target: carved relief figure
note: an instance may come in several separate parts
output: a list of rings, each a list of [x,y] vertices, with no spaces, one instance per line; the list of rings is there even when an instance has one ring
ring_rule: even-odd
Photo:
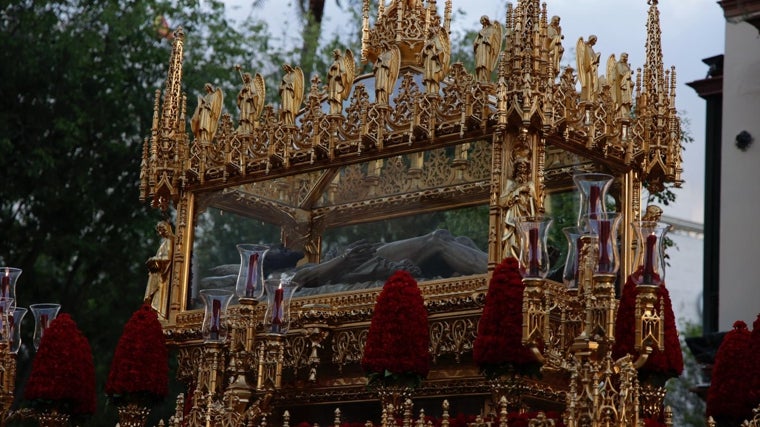
[[[401,55],[398,46],[387,43],[383,40],[382,47],[382,51],[375,62],[373,69],[375,78],[375,85],[376,103],[383,105],[389,104],[390,95],[394,88],[400,67],[400,61]]]
[[[258,73],[252,78],[251,74],[246,72],[241,75],[243,82],[243,86],[238,95],[237,99],[237,103],[240,113],[240,122],[237,133],[250,133],[257,125],[258,119],[263,109],[265,100],[265,83],[263,77]]]
[[[198,97],[198,104],[191,119],[191,128],[196,140],[210,142],[213,138],[216,132],[223,102],[223,95],[220,88],[214,89],[210,83],[206,83],[204,87],[206,91],[206,95]]]
[[[503,249],[502,250],[502,257],[509,257],[507,256],[519,257],[519,239],[517,235],[517,222],[518,218],[528,216],[536,216],[536,211],[535,200],[536,194],[534,185],[530,178],[530,163],[526,157],[518,155],[514,162],[512,178],[507,180],[506,191],[502,194],[499,205],[504,209],[504,232],[502,238]]]
[[[334,61],[328,71],[328,100],[330,114],[337,115],[342,114],[342,102],[349,97],[355,73],[355,62],[353,54],[350,49],[346,49],[344,56],[338,48],[333,51]]]
[[[620,108],[622,118],[629,118],[632,101],[633,82],[632,81],[632,72],[628,63],[628,53],[621,53],[620,60],[616,61],[615,55],[610,55],[607,64],[607,81],[611,88],[611,94],[616,106]]]
[[[153,308],[161,314],[165,316],[165,302],[161,295],[168,290],[171,268],[171,262],[173,247],[173,239],[174,237],[170,223],[166,221],[160,221],[156,226],[156,230],[161,239],[158,250],[154,256],[149,258],[146,262],[149,272],[149,276],[144,299],[145,303],[150,303]]]
[[[423,80],[425,84],[427,93],[439,93],[440,83],[448,72],[450,59],[450,49],[449,40],[446,31],[441,31],[439,27],[433,27],[430,28],[429,35],[421,52],[424,69]]]
[[[550,60],[551,60],[555,71],[555,76],[559,74],[560,70],[560,63],[564,52],[564,48],[562,45],[562,41],[564,38],[560,24],[560,16],[553,16],[547,29],[546,48],[548,52]]]
[[[593,48],[598,38],[594,35],[590,35],[588,41],[584,41],[582,37],[578,40],[576,47],[576,56],[578,77],[581,83],[581,101],[594,101],[599,88],[598,77],[598,69],[600,58],[600,53],[596,53]]]
[[[303,72],[299,66],[294,68],[287,64],[283,64],[282,68],[285,72],[282,78],[279,90],[279,94],[281,98],[280,119],[285,125],[295,125],[295,117],[302,103],[304,91],[304,77]]]
[[[476,80],[480,82],[489,82],[491,74],[496,65],[502,42],[502,29],[501,24],[497,21],[491,22],[489,18],[484,15],[481,19],[482,28],[474,41],[475,69]]]

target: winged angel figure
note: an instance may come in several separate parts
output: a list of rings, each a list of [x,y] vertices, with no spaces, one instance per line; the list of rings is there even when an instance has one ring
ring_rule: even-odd
[[[251,74],[247,72],[241,75],[243,82],[243,86],[238,95],[237,99],[237,103],[240,113],[240,122],[237,133],[250,133],[258,124],[258,119],[263,109],[265,102],[266,90],[264,78],[261,74],[257,73],[252,78]]]
[[[441,31],[440,28],[433,26],[430,30],[429,36],[421,52],[424,69],[424,82],[426,87],[427,93],[439,93],[439,84],[448,73],[450,60],[450,41],[446,31]]]
[[[346,49],[343,55],[339,49],[333,50],[334,61],[328,71],[328,94],[329,112],[333,115],[339,115],[342,113],[343,101],[349,97],[355,75],[355,61],[353,53],[350,49]]]
[[[280,84],[279,91],[281,99],[280,120],[287,125],[295,125],[295,117],[303,101],[304,89],[304,75],[302,69],[299,67],[292,68],[289,64],[283,64],[282,68],[285,72]]]
[[[390,96],[395,85],[399,73],[401,58],[401,54],[398,46],[389,44],[386,40],[381,43],[382,51],[375,62],[373,69],[375,77],[375,85],[376,103],[383,105],[388,105]]]
[[[482,82],[489,82],[491,74],[496,66],[502,43],[502,25],[497,21],[491,22],[488,16],[483,15],[480,20],[483,27],[478,34],[475,40],[474,45],[475,63],[476,61],[475,72],[477,81]]]
[[[220,88],[214,89],[210,83],[206,83],[204,87],[206,91],[206,95],[198,97],[198,104],[191,119],[191,129],[196,140],[201,141],[209,142],[213,139],[217,129],[223,103],[223,94]]]
[[[632,71],[628,63],[628,53],[622,52],[619,61],[616,59],[614,54],[610,55],[607,62],[607,68],[606,79],[611,88],[611,94],[616,107],[620,109],[621,117],[625,119],[629,116],[632,103],[632,94],[633,88],[632,75]]]
[[[587,42],[581,36],[576,43],[576,57],[578,78],[581,83],[581,101],[594,101],[598,92],[598,68],[600,60],[600,53],[596,53],[593,48],[598,38],[594,35],[590,35]]]

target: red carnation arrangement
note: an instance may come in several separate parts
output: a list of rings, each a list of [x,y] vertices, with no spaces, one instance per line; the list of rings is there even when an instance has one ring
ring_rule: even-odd
[[[706,414],[713,417],[721,425],[739,425],[742,420],[752,417],[752,409],[747,400],[748,388],[747,374],[752,368],[754,358],[748,357],[751,335],[745,322],[736,320],[732,330],[725,335],[716,353],[715,360],[712,371],[711,382],[706,399]]]
[[[368,333],[361,364],[368,376],[370,385],[397,385],[416,386],[422,378],[427,376],[430,364],[428,319],[422,296],[416,281],[408,272],[400,270],[394,273],[385,284],[377,299]]]
[[[524,286],[519,269],[519,264],[516,258],[508,257],[496,266],[490,281],[486,297],[484,310],[478,325],[478,330],[473,349],[473,359],[487,377],[492,378],[512,372],[528,375],[535,375],[539,372],[540,364],[530,350],[522,345],[522,307]]]
[[[91,348],[87,339],[77,327],[71,316],[63,312],[52,321],[42,337],[37,353],[33,362],[30,377],[25,389],[24,398],[32,402],[35,407],[48,410],[54,409],[72,416],[92,415],[96,410],[95,373]]]
[[[124,327],[122,335],[117,345],[105,389],[107,394],[110,398],[118,400],[127,397],[146,399],[150,402],[158,401],[164,398],[168,392],[168,352],[163,331],[156,312],[147,304],[143,304],[131,317]]]
[[[639,375],[642,381],[650,381],[655,385],[661,385],[670,378],[678,377],[683,372],[683,357],[671,301],[668,290],[663,282],[658,286],[657,293],[658,299],[657,306],[664,305],[664,351],[654,348],[643,367],[639,369]],[[629,354],[638,357],[640,353],[634,349],[635,335],[635,304],[638,290],[631,274],[624,285],[617,313],[615,328],[615,342],[613,346],[613,358],[619,358]]]

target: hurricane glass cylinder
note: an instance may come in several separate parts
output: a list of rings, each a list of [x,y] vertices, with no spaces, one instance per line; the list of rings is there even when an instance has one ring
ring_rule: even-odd
[[[580,237],[585,234],[580,227],[572,226],[574,227],[564,227],[562,230],[567,240],[568,245],[565,263],[563,270],[563,282],[568,289],[578,289],[578,269],[579,255],[582,249],[581,247],[582,243]]]
[[[10,326],[9,322],[12,317],[12,314],[15,307],[15,302],[13,298],[4,297],[0,297],[0,341],[8,341],[10,336]]]
[[[532,217],[520,217],[517,222],[517,227],[520,237],[520,253],[519,257],[520,271],[523,278],[545,278],[548,274],[550,265],[549,260],[547,244],[548,230],[553,220],[549,217],[543,216],[536,216]]]
[[[607,193],[613,181],[614,177],[610,175],[601,173],[588,173],[584,174],[577,174],[572,177],[580,193],[580,199],[578,219],[578,227],[584,227],[583,218],[594,218],[598,215],[606,212],[606,206],[605,202]]]
[[[49,326],[52,321],[56,318],[60,309],[60,304],[52,303],[39,303],[37,304],[33,304],[29,307],[34,317],[35,323],[35,327],[33,339],[33,343],[35,350],[37,350],[45,331]]]
[[[204,303],[204,317],[201,332],[205,342],[222,342],[226,340],[228,333],[228,326],[226,320],[228,307],[233,295],[233,291],[222,289],[204,289],[199,292]]]
[[[594,270],[594,274],[616,274],[620,265],[620,258],[618,245],[617,243],[618,229],[622,216],[618,213],[599,213],[592,218],[588,217],[583,219],[586,229],[597,236],[598,248],[597,257]]]
[[[651,221],[636,221],[631,224],[636,234],[637,242],[636,248],[633,278],[634,282],[638,285],[658,285],[664,281],[665,275],[664,244],[665,236],[670,227],[667,223]]]
[[[263,280],[263,266],[265,256],[269,249],[269,246],[254,244],[238,244],[237,247],[241,259],[240,264],[239,273],[237,278],[235,292],[239,299],[258,299],[262,297],[264,291]]]
[[[15,301],[16,295],[15,289],[17,281],[23,270],[19,268],[9,267],[0,267],[0,298],[13,298]]]
[[[23,320],[27,312],[27,309],[22,307],[15,307],[8,321],[9,329],[9,348],[11,354],[17,354],[20,348],[22,343],[20,331]]]
[[[269,279],[265,281],[265,285],[267,301],[267,308],[264,321],[264,327],[267,332],[275,334],[286,334],[289,328],[291,318],[290,313],[290,303],[293,295],[300,285],[292,280],[292,275],[284,275],[277,279]]]

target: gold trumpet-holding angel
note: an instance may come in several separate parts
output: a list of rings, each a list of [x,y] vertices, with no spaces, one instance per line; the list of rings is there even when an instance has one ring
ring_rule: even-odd
[[[220,118],[223,102],[223,94],[220,88],[215,89],[210,83],[206,83],[204,87],[206,91],[206,95],[198,97],[198,104],[191,119],[191,129],[196,140],[206,142],[210,142],[214,137],[218,126],[219,116]]]
[[[238,133],[249,133],[258,126],[258,120],[264,107],[266,92],[266,88],[264,79],[261,74],[257,73],[252,77],[250,73],[241,73],[241,77],[243,82],[243,86],[237,96],[237,103],[240,113]],[[241,72],[241,67],[236,64],[236,69]]]
[[[304,92],[304,75],[302,70],[299,66],[294,68],[288,64],[283,64],[282,68],[285,72],[282,78],[279,90],[279,94],[281,98],[280,121],[286,125],[295,125],[295,118],[302,104]]]
[[[346,49],[344,54],[338,49],[333,50],[334,61],[328,71],[328,83],[327,81],[329,112],[332,115],[341,115],[343,107],[343,101],[349,97],[355,75],[355,68],[356,68],[354,55],[350,49]]]

